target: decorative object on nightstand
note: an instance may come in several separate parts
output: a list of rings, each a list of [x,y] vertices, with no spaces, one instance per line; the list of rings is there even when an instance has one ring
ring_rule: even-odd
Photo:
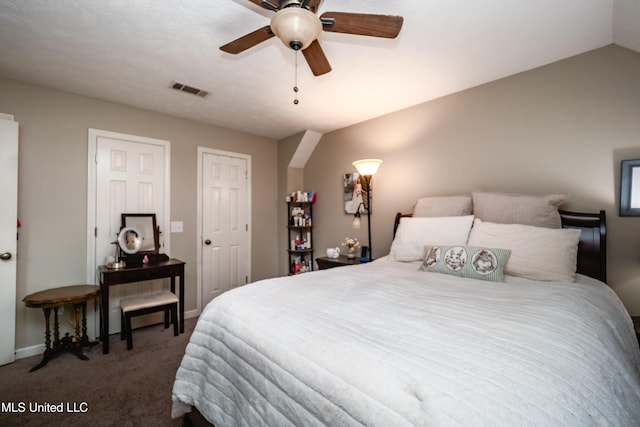
[[[288,240],[289,244],[288,253],[289,275],[299,274],[313,270],[313,245],[312,208],[316,198],[315,192],[307,192],[297,191],[287,196],[288,216]]]
[[[373,260],[371,241],[371,189],[372,177],[377,171],[383,161],[378,159],[364,159],[351,163],[355,166],[363,180],[363,191],[366,191],[366,203],[364,202],[367,215],[368,239],[368,259],[363,259],[363,261]],[[352,224],[352,228],[361,229],[360,206],[357,207]]]
[[[338,247],[334,247],[336,248],[327,248],[326,253],[327,258],[329,258],[334,259],[339,257],[340,255],[340,248]]]
[[[353,238],[347,237],[342,244],[342,246],[345,246],[347,250],[346,255],[347,258],[352,259],[356,257],[356,254],[360,244],[357,238]]]

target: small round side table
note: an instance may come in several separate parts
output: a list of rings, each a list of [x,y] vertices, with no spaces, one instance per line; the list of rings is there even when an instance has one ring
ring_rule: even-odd
[[[46,365],[53,356],[64,349],[68,349],[83,360],[90,360],[83,352],[83,347],[95,346],[98,341],[90,341],[87,335],[86,312],[86,306],[88,301],[95,299],[100,295],[100,287],[93,285],[74,285],[41,291],[25,296],[23,301],[27,307],[43,309],[46,323],[45,338],[45,350],[42,361],[28,372],[32,372]],[[75,313],[75,337],[71,337],[67,332],[62,339],[59,335],[58,308],[67,305],[73,306]],[[54,332],[53,343],[51,342],[50,319],[51,308],[54,310]],[[82,311],[82,325],[80,318],[80,311]]]

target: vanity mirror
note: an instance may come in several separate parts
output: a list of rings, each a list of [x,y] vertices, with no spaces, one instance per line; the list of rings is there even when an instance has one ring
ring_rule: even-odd
[[[121,216],[121,224],[123,230],[128,228],[135,230],[138,235],[139,245],[136,252],[127,252],[123,247],[123,251],[127,254],[136,254],[145,255],[158,254],[159,250],[159,231],[156,224],[156,214],[128,213],[123,213]]]
[[[144,263],[156,263],[162,257],[169,259],[164,255],[159,255],[159,230],[156,224],[156,214],[124,213],[121,216],[121,228],[114,243],[116,246],[116,252],[114,257],[109,257],[113,260],[106,262],[107,268],[117,269],[129,266],[138,266]]]

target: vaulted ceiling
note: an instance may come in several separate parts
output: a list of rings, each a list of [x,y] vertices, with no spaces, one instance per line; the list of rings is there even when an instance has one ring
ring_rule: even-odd
[[[330,11],[396,15],[404,16],[404,25],[397,39],[386,39],[325,32],[318,37],[333,71],[314,78],[302,55],[298,57],[297,80],[299,104],[293,105],[297,55],[274,37],[236,56],[222,52],[218,47],[268,24],[273,13],[247,0],[0,0],[0,77],[151,110],[277,139],[307,130],[324,133],[613,43],[640,52],[640,2],[636,0],[395,0],[325,0],[320,3],[319,14]],[[207,96],[199,97],[169,88],[175,81],[207,91]]]

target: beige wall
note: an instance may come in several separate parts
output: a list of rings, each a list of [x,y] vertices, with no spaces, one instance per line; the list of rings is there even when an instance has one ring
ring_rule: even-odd
[[[278,144],[278,193],[279,197],[278,212],[278,256],[279,260],[278,265],[278,269],[279,275],[283,276],[288,274],[288,256],[286,250],[289,245],[287,237],[288,215],[286,202],[286,195],[291,193],[291,192],[304,189],[303,181],[304,175],[304,170],[300,168],[291,168],[289,165],[305,133],[299,133],[280,140]]]
[[[605,209],[607,214],[609,283],[616,291],[632,314],[640,315],[640,218],[618,217],[619,165],[621,159],[640,158],[640,54],[615,46],[610,46],[581,55],[328,134],[323,137],[305,168],[305,187],[318,191],[318,200],[314,212],[316,256],[321,256],[325,248],[339,245],[344,237],[354,235],[366,241],[366,226],[361,230],[350,230],[351,217],[343,213],[341,190],[341,174],[356,171],[350,164],[354,160],[371,157],[383,159],[384,163],[373,179],[373,250],[376,257],[387,254],[392,238],[392,227],[395,211],[410,212],[416,199],[423,196],[450,195],[479,190],[517,192],[536,194],[563,192],[571,197],[566,209],[589,211]]]
[[[570,195],[569,209],[592,211],[605,208],[608,216],[609,281],[633,315],[640,315],[640,218],[622,218],[617,215],[620,159],[640,158],[640,55],[614,45],[324,135],[304,170],[304,188],[318,191],[318,202],[314,207],[314,233],[316,256],[322,256],[325,248],[339,245],[346,235],[366,240],[366,230],[350,230],[351,217],[343,213],[341,175],[353,171],[352,160],[377,156],[385,161],[374,180],[373,248],[375,257],[388,253],[395,211],[409,212],[418,197],[464,193],[474,190],[511,191],[534,193],[564,192]],[[171,235],[171,255],[187,261],[187,311],[196,307],[196,146],[200,146],[251,154],[253,168],[252,233],[252,280],[286,274],[284,259],[286,221],[284,205],[286,168],[300,138],[298,134],[280,142],[178,118],[0,79],[0,112],[14,114],[20,125],[19,215],[22,222],[18,251],[17,348],[42,343],[42,313],[24,307],[20,301],[28,293],[54,286],[85,282],[86,254],[87,128],[94,128],[172,141],[171,219],[184,221],[184,233]]]
[[[22,223],[18,245],[17,331],[16,348],[22,348],[43,343],[43,317],[40,311],[25,308],[21,301],[25,295],[42,289],[86,282],[87,141],[89,128],[162,139],[171,141],[171,219],[184,221],[184,232],[171,234],[171,256],[186,261],[186,310],[196,310],[196,248],[197,147],[202,146],[252,155],[252,279],[257,280],[277,275],[277,145],[276,141],[183,119],[0,79],[0,112],[13,114],[20,125],[19,172],[19,216]]]

